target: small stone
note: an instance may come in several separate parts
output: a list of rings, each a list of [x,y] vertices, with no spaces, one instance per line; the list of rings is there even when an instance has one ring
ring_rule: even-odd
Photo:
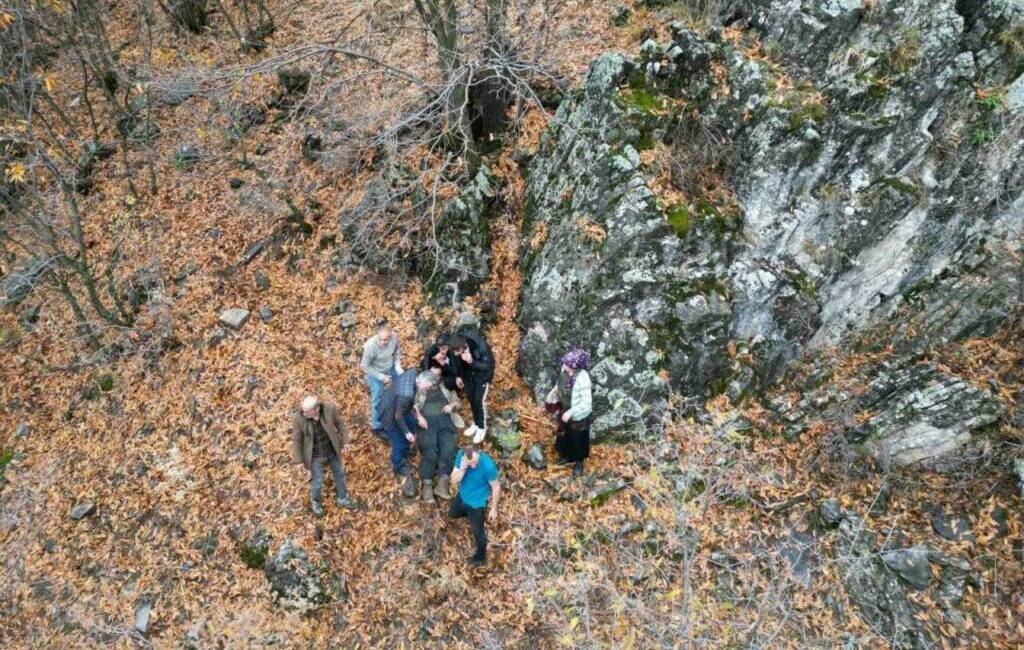
[[[340,321],[340,325],[342,329],[348,330],[354,327],[358,322],[356,315],[350,311],[341,314]]]
[[[228,182],[230,189],[237,189],[241,188],[244,184],[244,180],[239,178],[230,178]]]
[[[265,323],[269,322],[273,316],[273,312],[271,308],[267,305],[263,305],[259,307],[259,315],[262,322]]]
[[[541,470],[545,469],[547,465],[543,447],[538,443],[533,443],[522,456],[523,462],[534,469]]]
[[[227,336],[227,332],[224,328],[220,327],[215,327],[209,341],[209,347],[215,347],[221,343]]]
[[[15,438],[21,439],[27,437],[29,430],[28,424],[22,420],[18,425],[16,429],[14,434]]]
[[[818,131],[811,127],[808,127],[803,131],[802,136],[803,140],[809,142],[817,142],[821,140],[821,136]]]
[[[39,318],[40,309],[38,305],[34,305],[26,308],[21,311],[18,318],[18,321],[21,326],[26,332],[30,332],[34,330]]]
[[[971,526],[970,521],[966,515],[962,513],[950,514],[941,509],[937,508],[932,515],[931,523],[934,531],[943,538],[952,541],[975,541],[975,537],[971,531]]]
[[[71,510],[69,514],[70,518],[77,521],[91,515],[95,512],[96,508],[94,503],[90,501],[86,501],[75,505]]]
[[[922,546],[889,551],[882,553],[881,558],[884,564],[912,587],[919,590],[928,587],[932,579],[932,574],[929,559],[929,552],[927,548]]]
[[[252,244],[246,248],[240,259],[240,263],[243,265],[247,265],[253,261],[263,250],[265,242],[261,240]]]
[[[818,513],[821,521],[827,528],[836,528],[844,518],[844,514],[838,500],[834,499],[827,499],[819,505]]]
[[[135,622],[134,627],[140,634],[145,635],[148,629],[151,614],[153,606],[152,602],[147,600],[142,602],[137,606],[135,614]]]
[[[262,271],[256,271],[254,274],[254,278],[255,284],[257,289],[261,291],[265,291],[269,289],[271,285],[268,275]]]
[[[225,326],[235,331],[239,330],[245,325],[249,318],[250,313],[247,309],[239,308],[231,308],[223,311],[220,315],[219,322]]]
[[[43,543],[43,550],[47,553],[51,553],[55,552],[58,546],[57,540],[52,538],[47,538]]]
[[[631,10],[624,5],[618,5],[615,9],[612,16],[612,23],[616,26],[622,26],[626,25],[631,15]]]

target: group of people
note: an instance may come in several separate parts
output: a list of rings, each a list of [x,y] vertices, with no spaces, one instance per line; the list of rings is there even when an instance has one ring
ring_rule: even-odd
[[[501,492],[496,462],[480,448],[487,435],[487,396],[494,377],[495,361],[491,348],[471,320],[461,318],[457,331],[440,335],[426,350],[416,369],[403,367],[399,338],[387,321],[379,321],[376,334],[365,342],[360,365],[370,391],[370,427],[373,433],[390,444],[390,466],[405,498],[415,498],[418,492],[424,504],[435,504],[437,499],[449,500],[448,517],[469,519],[476,549],[469,562],[476,567],[486,564],[487,538],[484,522],[495,520]],[[311,473],[311,509],[318,518],[323,515],[321,497],[327,465],[333,473],[338,506],[348,508],[362,507],[348,495],[344,468],[340,461],[341,451],[348,442],[348,433],[335,404],[313,395],[305,396],[292,419],[293,454]],[[560,377],[547,395],[545,409],[556,423],[555,448],[561,464],[573,464],[573,476],[580,476],[590,451],[591,389],[589,353],[577,348],[562,356]],[[464,401],[469,402],[471,417],[468,427],[460,412]],[[418,468],[414,469],[412,460],[418,450]],[[460,448],[458,440],[460,430],[465,439]]]

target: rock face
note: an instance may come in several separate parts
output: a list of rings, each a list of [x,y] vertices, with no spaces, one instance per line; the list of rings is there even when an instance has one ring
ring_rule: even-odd
[[[735,41],[714,30],[706,38],[675,23],[670,43],[644,42],[639,58],[605,54],[594,63],[580,92],[560,106],[528,170],[522,269],[520,370],[540,399],[554,380],[559,355],[574,343],[589,347],[595,360],[595,437],[657,421],[670,389],[697,398],[725,391],[735,399],[771,385],[798,354],[842,343],[850,331],[888,322],[900,324],[906,340],[934,344],[992,332],[1005,322],[1020,288],[1019,255],[1024,222],[1024,141],[1019,138],[1020,117],[1003,101],[978,101],[977,88],[1015,88],[1020,71],[999,36],[1024,15],[1024,5],[1004,0],[952,3],[904,0],[882,3],[747,0],[725,3]],[[905,463],[947,453],[990,416],[953,422],[954,409],[985,399],[947,376],[938,392],[906,399],[919,412],[932,399],[950,418],[940,422],[921,415],[914,425],[878,430],[879,451]],[[768,52],[751,50],[754,35]]]
[[[906,465],[920,462],[937,467],[949,461],[951,452],[970,442],[972,431],[995,422],[1004,410],[1003,404],[989,392],[970,385],[960,378],[944,374],[929,364],[919,364],[883,373],[874,381],[860,403],[862,410],[877,413],[850,433],[855,440],[866,440],[866,447],[876,458],[899,465]]]

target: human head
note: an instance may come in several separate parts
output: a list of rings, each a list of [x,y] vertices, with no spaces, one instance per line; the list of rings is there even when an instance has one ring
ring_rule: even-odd
[[[440,377],[443,372],[443,368],[441,364],[436,359],[432,358],[428,361],[427,370],[436,376]]]
[[[564,368],[573,375],[580,370],[590,370],[591,360],[589,353],[580,348],[573,348],[562,357],[561,362]]]
[[[380,343],[383,344],[388,342],[392,335],[392,330],[389,321],[386,319],[380,319],[377,324],[377,335]]]
[[[446,357],[449,351],[451,336],[446,333],[442,333],[436,340],[435,344],[437,351],[437,356],[442,358]]]
[[[305,396],[301,402],[301,407],[302,415],[308,419],[315,419],[319,417],[320,405],[320,399],[316,396],[311,394],[306,396]]]
[[[451,350],[457,354],[460,354],[468,345],[467,339],[462,334],[456,334],[451,337],[450,342]]]
[[[417,390],[424,391],[432,389],[438,385],[439,376],[430,370],[427,370],[422,372],[417,376],[416,381]]]
[[[474,468],[478,466],[480,459],[479,453],[473,445],[466,445],[463,449],[463,454],[469,467]]]

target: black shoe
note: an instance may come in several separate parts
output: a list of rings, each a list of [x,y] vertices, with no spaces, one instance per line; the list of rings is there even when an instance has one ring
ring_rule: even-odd
[[[468,562],[471,567],[478,568],[484,567],[486,564],[486,558],[482,558],[475,555],[469,558]]]
[[[574,464],[572,474],[573,478],[577,478],[583,476],[583,462],[581,461]]]
[[[566,466],[571,464],[574,462],[564,458],[560,458],[555,462],[556,466]]]

